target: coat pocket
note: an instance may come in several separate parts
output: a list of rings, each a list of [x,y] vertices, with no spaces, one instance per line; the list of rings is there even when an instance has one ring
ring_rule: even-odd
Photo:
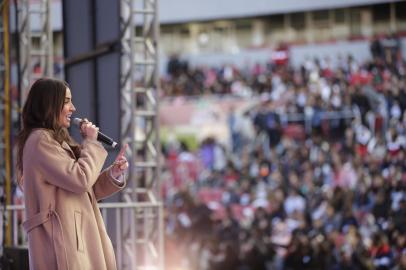
[[[83,240],[82,233],[82,213],[78,211],[75,211],[74,214],[75,228],[76,236],[77,250],[83,252],[84,250]]]

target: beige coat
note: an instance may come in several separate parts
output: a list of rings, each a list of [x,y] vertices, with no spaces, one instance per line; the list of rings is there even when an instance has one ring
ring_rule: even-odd
[[[66,143],[60,144],[52,138],[49,132],[43,129],[37,129],[31,134],[26,142],[23,152],[23,185],[27,219],[23,225],[28,235],[30,263],[30,270],[91,270],[116,270],[116,264],[114,252],[111,241],[108,236],[97,203],[100,200],[123,188],[114,181],[107,170],[100,172],[107,156],[107,153],[100,143],[95,141],[84,140],[80,158],[76,160],[72,151]]]

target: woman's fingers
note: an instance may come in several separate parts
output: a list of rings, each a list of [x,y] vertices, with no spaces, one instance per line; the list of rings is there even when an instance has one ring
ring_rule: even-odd
[[[129,162],[125,159],[127,158],[122,158],[117,160],[113,163],[116,165],[120,166]]]
[[[120,165],[120,169],[122,170],[126,170],[127,169],[129,165],[128,166],[128,162],[124,162],[126,163]]]
[[[122,171],[127,169],[129,165],[127,159],[125,157],[121,157],[123,158],[120,158],[114,162],[114,166],[120,170]]]
[[[113,164],[112,169],[112,173],[113,177],[117,178],[118,177],[121,175],[123,175],[128,168],[129,166],[129,164],[126,157],[125,156],[125,152],[128,146],[128,144],[125,144],[121,149],[118,154]]]
[[[125,152],[128,146],[128,144],[125,144],[120,150],[120,151],[117,156],[116,159],[116,161],[122,159],[124,157],[125,159]]]
[[[99,128],[91,122],[90,122],[86,119],[82,120],[81,129],[82,136],[87,138],[94,139],[94,141],[97,137],[97,133],[98,135]]]
[[[125,152],[128,146],[128,144],[125,144],[120,150],[120,151],[117,156],[115,161],[114,162],[114,168],[117,170],[121,170],[119,171],[124,172],[129,166],[128,162],[125,156]]]

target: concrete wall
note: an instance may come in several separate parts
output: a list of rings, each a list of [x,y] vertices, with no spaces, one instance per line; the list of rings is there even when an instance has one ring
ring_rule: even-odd
[[[371,57],[369,41],[344,41],[332,43],[311,44],[291,46],[290,51],[290,61],[293,66],[297,67],[304,62],[306,58],[317,58],[322,59],[329,56],[333,64],[336,64],[337,56],[340,55],[345,57],[350,54],[359,62],[363,62],[372,58]],[[199,66],[215,66],[217,67],[226,64],[232,64],[242,68],[248,67],[258,63],[264,64],[270,61],[272,54],[272,50],[268,49],[260,49],[256,50],[245,50],[235,54],[227,53],[210,54],[184,55],[180,58],[189,61],[190,66],[194,67]],[[165,70],[168,58],[164,55],[161,55],[161,74],[165,74]],[[406,59],[406,38],[401,39],[403,57]]]
[[[291,47],[290,54],[290,61],[292,65],[296,67],[300,65],[305,62],[306,58],[310,58],[311,59],[316,58],[323,59],[329,57],[333,64],[336,64],[337,56],[340,55],[344,57],[351,55],[359,62],[364,62],[372,58],[370,51],[370,45],[369,41],[355,41],[351,42],[347,41],[340,42],[323,44],[311,44],[304,46],[295,46]]]
[[[368,5],[379,3],[383,3],[396,2],[396,0],[282,0],[256,0],[252,1],[242,0],[207,0],[203,1],[199,0],[159,0],[160,18],[161,23],[171,23],[193,21],[230,18],[243,17],[294,12],[324,9],[341,8],[346,7]]]

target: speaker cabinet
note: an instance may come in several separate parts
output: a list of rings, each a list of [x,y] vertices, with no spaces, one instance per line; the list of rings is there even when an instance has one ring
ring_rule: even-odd
[[[3,256],[1,260],[0,268],[6,270],[29,270],[29,262],[28,247],[24,246],[7,246],[5,247],[4,248],[4,252]]]

